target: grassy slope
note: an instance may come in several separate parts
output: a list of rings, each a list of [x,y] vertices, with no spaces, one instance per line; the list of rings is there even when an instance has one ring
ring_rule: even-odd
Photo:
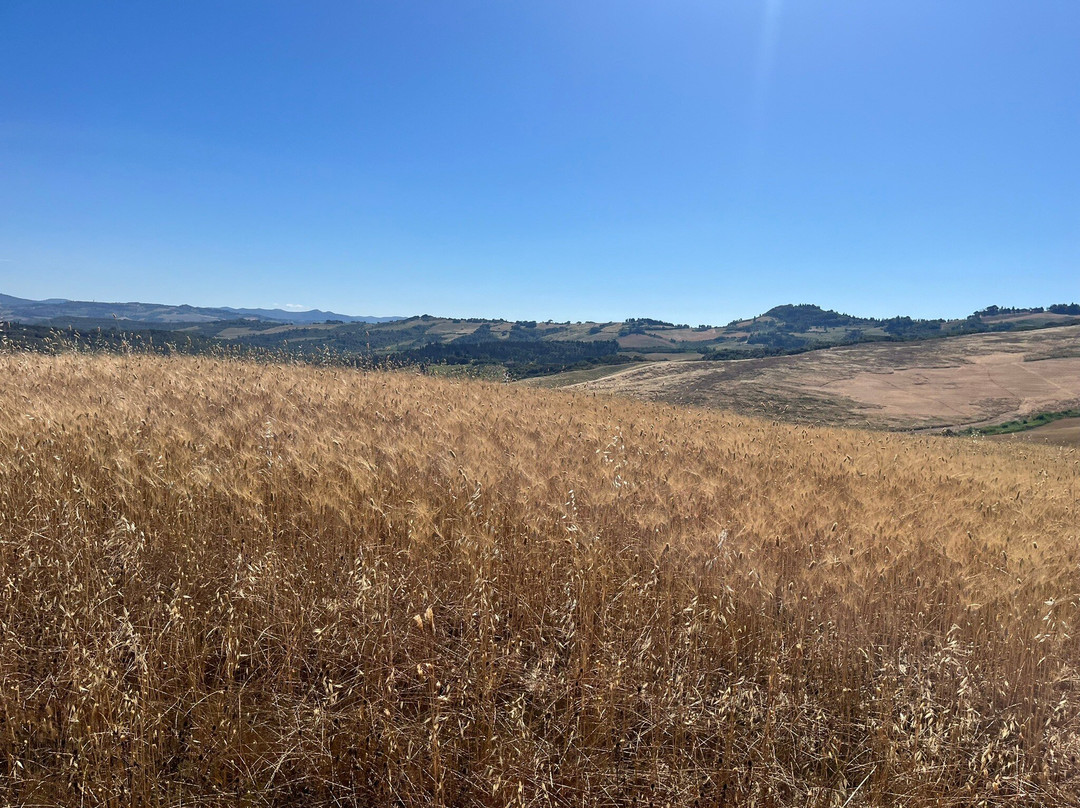
[[[554,388],[577,384],[602,378],[627,370],[627,365],[604,365],[582,370],[568,371],[561,373],[521,380],[518,384],[549,388]]]
[[[1059,420],[1080,418],[1080,408],[1060,411],[1038,413],[1010,421],[985,427],[969,429],[970,433],[985,435],[1000,435],[1011,434],[1040,428]]]
[[[1080,742],[1077,611],[1080,602],[1080,465],[1074,451],[782,425],[710,412],[511,386],[189,358],[0,355],[0,772],[0,802],[16,804],[403,805],[841,805],[935,806],[1076,804]]]
[[[1061,446],[1080,447],[1080,417],[1053,419],[1044,425],[1029,429],[991,435],[989,439],[1004,441],[1027,441]]]

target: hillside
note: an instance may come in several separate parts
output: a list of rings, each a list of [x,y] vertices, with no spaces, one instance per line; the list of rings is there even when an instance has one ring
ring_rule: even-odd
[[[805,422],[897,429],[957,428],[1005,421],[1034,413],[1069,409],[1080,405],[1080,325],[1041,330],[964,336],[946,339],[852,345],[796,355],[737,361],[703,361],[650,364],[581,383],[582,388],[653,400],[712,407]]]
[[[93,341],[98,331],[156,332],[141,339],[181,345],[189,338],[214,341],[234,352],[265,352],[323,361],[330,357],[345,363],[408,365],[470,375],[519,379],[569,372],[595,377],[599,368],[654,361],[747,359],[796,354],[840,345],[928,340],[978,333],[1015,332],[1080,324],[1080,304],[1064,304],[1028,309],[990,307],[958,320],[917,320],[901,316],[885,319],[857,317],[808,304],[776,306],[762,315],[720,326],[677,324],[649,318],[631,318],[621,322],[545,322],[422,315],[404,318],[355,317],[320,311],[290,312],[278,310],[223,308],[216,309],[136,303],[89,303],[63,300],[29,301],[0,295],[0,321],[80,331],[82,343]]]
[[[850,343],[934,339],[974,333],[1017,331],[1080,324],[1080,313],[1037,311],[1001,314],[999,307],[958,320],[913,320],[904,316],[890,319],[858,318],[809,305],[776,307],[763,315],[722,326],[686,326],[641,317],[619,322],[544,322],[473,318],[453,318],[424,315],[377,323],[342,322],[294,323],[222,320],[191,326],[187,330],[209,338],[272,349],[301,345],[310,350],[324,349],[339,352],[368,352],[389,357],[437,344],[453,346],[457,363],[501,364],[490,352],[499,344],[511,344],[515,350],[543,349],[545,343],[615,343],[609,349],[628,358],[651,360],[750,358],[789,354]],[[1053,306],[1062,312],[1072,312],[1073,306]]]
[[[800,426],[605,396],[395,374],[179,357],[0,354],[0,722],[0,803],[17,805],[647,805],[1022,806],[1075,805],[1080,788],[1080,626],[1080,463],[1075,451]]]

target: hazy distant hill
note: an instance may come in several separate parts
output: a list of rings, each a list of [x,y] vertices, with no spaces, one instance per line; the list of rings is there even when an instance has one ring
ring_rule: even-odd
[[[261,319],[301,324],[320,323],[329,320],[340,320],[346,322],[381,323],[397,321],[404,318],[398,316],[389,316],[383,317],[362,315],[358,316],[341,314],[315,309],[298,312],[275,309],[251,308],[238,308],[224,307],[224,311],[240,317],[253,317]]]
[[[333,320],[371,323],[388,322],[399,318],[391,317],[353,316],[318,310],[296,312],[277,309],[260,309],[221,307],[217,308],[134,302],[102,302],[74,301],[63,299],[31,300],[0,294],[0,320],[28,323],[40,323],[68,319],[86,320],[112,318],[138,323],[159,324],[196,323],[251,318],[288,323],[303,324]]]

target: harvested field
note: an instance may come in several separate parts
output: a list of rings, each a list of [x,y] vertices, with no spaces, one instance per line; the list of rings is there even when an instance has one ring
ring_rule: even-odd
[[[394,374],[251,364],[211,359],[0,354],[0,758],[0,805],[594,806],[1076,806],[1080,789],[1080,454],[1070,449],[808,427],[591,394]]]
[[[584,389],[625,394],[645,399],[721,408],[797,421],[894,429],[920,429],[984,425],[1034,413],[1066,409],[1080,402],[1080,325],[1026,332],[978,335],[908,343],[879,343],[841,347],[791,356],[717,362],[689,362],[638,367],[581,385]]]
[[[639,349],[662,348],[671,348],[674,344],[672,340],[668,338],[651,334],[635,333],[626,336],[618,337],[617,341],[621,349]]]
[[[599,365],[589,368],[542,376],[532,377],[513,382],[517,385],[550,388],[562,387],[596,379],[620,372],[625,369],[625,365]]]

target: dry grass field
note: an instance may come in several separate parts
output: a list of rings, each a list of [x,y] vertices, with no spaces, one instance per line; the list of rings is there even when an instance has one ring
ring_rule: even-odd
[[[979,335],[903,343],[871,343],[820,350],[798,355],[733,361],[661,363],[635,367],[582,385],[590,390],[625,394],[644,399],[731,409],[746,413],[814,423],[896,429],[919,429],[984,425],[1044,411],[1062,410],[1080,404],[1080,326],[1067,326],[1043,330]]]
[[[1079,804],[1080,748],[1080,454],[1071,449],[805,427],[667,405],[487,383],[206,359],[7,354],[0,361],[0,805],[610,806],[1035,806]]]

